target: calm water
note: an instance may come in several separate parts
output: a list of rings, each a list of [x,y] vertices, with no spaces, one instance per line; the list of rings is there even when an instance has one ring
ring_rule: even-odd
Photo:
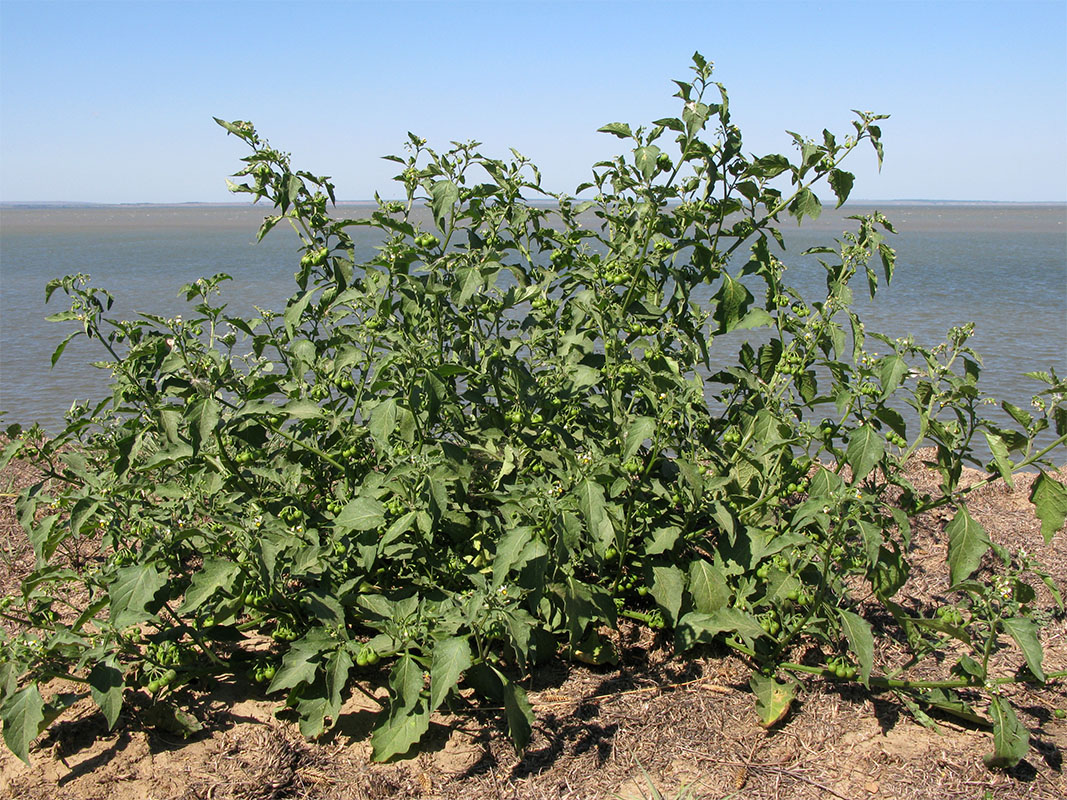
[[[298,257],[296,235],[280,226],[258,245],[254,236],[266,209],[241,206],[125,206],[80,208],[4,208],[0,214],[0,405],[4,423],[38,421],[54,431],[73,400],[100,397],[108,375],[87,365],[105,355],[81,339],[74,341],[54,369],[48,369],[50,355],[69,327],[44,321],[45,315],[66,309],[60,294],[46,307],[43,288],[49,279],[78,271],[92,275],[94,285],[110,289],[116,298],[115,313],[129,317],[142,310],[171,315],[184,311],[175,293],[182,284],[221,271],[234,276],[222,295],[235,313],[250,314],[255,306],[281,309],[293,286],[292,277]],[[1067,206],[1059,205],[888,205],[882,208],[900,232],[890,240],[899,253],[896,280],[863,315],[868,329],[896,336],[911,334],[928,345],[940,342],[949,326],[968,321],[978,323],[973,345],[984,358],[983,379],[987,393],[1026,406],[1035,385],[1021,373],[1053,367],[1067,374]],[[828,210],[815,224],[783,225],[790,253],[826,242],[852,225]],[[792,281],[815,294],[823,287],[822,269],[798,259]],[[852,205],[846,213],[862,213],[871,209]],[[362,243],[368,253],[374,241]]]

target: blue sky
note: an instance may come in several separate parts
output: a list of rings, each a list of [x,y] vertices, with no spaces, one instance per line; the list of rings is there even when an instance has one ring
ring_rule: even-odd
[[[594,131],[611,120],[641,123],[678,112],[670,78],[685,78],[694,49],[716,63],[716,78],[725,83],[749,152],[789,152],[787,129],[819,137],[824,127],[845,133],[854,107],[893,115],[883,126],[887,159],[880,175],[868,150],[853,156],[857,198],[1040,201],[1067,201],[1067,2],[1039,2],[802,2],[518,2],[414,2],[64,2],[0,0],[0,201],[166,202],[229,201],[224,182],[246,151],[211,118],[250,119],[273,144],[292,153],[296,166],[333,176],[341,199],[396,195],[389,182],[396,170],[377,156],[400,151],[409,129],[444,147],[450,139],[478,139],[489,154],[504,155],[513,146],[541,165],[548,188],[565,192],[587,178],[590,163],[616,153],[618,140]]]

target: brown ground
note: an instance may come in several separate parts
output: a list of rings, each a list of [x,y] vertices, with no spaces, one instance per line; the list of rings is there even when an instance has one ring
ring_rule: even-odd
[[[188,741],[162,733],[126,712],[111,733],[89,702],[73,708],[32,748],[29,768],[0,749],[0,799],[163,800],[182,798],[217,800],[440,798],[655,798],[789,798],[932,798],[1067,798],[1062,762],[1067,745],[1067,721],[1055,719],[1053,710],[1067,707],[1064,683],[1011,689],[1022,721],[1032,733],[1028,757],[1010,772],[986,770],[981,756],[991,750],[990,733],[945,720],[937,732],[918,725],[893,697],[813,679],[807,681],[791,714],[769,733],[758,726],[747,686],[748,669],[737,657],[710,649],[684,659],[640,628],[622,631],[618,669],[561,664],[538,671],[527,684],[538,715],[533,742],[523,758],[515,757],[502,732],[500,711],[489,709],[457,716],[438,715],[421,756],[386,766],[370,763],[366,739],[376,704],[357,692],[328,740],[317,743],[302,742],[293,722],[275,718],[276,703],[253,690],[225,682],[183,693],[205,729]],[[1022,476],[1013,492],[1001,486],[982,489],[968,506],[996,541],[1038,553],[1062,587],[1067,585],[1067,532],[1061,530],[1046,548],[1027,501],[1030,476]],[[914,573],[903,593],[906,605],[940,604],[946,590],[944,515],[930,515],[915,526]],[[0,505],[0,594],[12,591],[32,562],[6,493]],[[1052,613],[1042,633],[1047,672],[1067,669],[1067,619]],[[0,492],[7,493],[31,479],[26,468],[16,464],[0,475]],[[891,664],[899,654],[883,644],[876,657]],[[371,693],[384,694],[381,686],[367,685]]]

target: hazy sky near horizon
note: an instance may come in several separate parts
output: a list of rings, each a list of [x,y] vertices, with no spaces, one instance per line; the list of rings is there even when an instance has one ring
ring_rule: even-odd
[[[339,199],[397,196],[390,180],[397,167],[377,157],[401,151],[409,130],[444,148],[450,140],[478,139],[487,154],[504,156],[512,146],[541,165],[546,188],[568,192],[588,177],[591,163],[619,152],[620,140],[594,131],[611,120],[639,124],[679,113],[671,78],[686,79],[695,49],[714,61],[749,153],[792,152],[786,129],[821,138],[823,127],[847,135],[853,107],[892,115],[883,125],[886,159],[880,174],[869,147],[853,155],[849,167],[857,176],[854,198],[1031,201],[1067,201],[1067,4],[1063,0],[815,2],[805,0],[697,2],[550,1],[232,2],[218,1],[67,2],[0,0],[0,201],[160,202],[230,201],[224,179],[238,168],[244,145],[214,124],[212,117],[252,120],[273,145],[292,153],[295,167],[334,176]]]

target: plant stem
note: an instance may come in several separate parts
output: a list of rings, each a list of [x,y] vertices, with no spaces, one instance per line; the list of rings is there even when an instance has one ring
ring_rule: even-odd
[[[965,679],[939,680],[903,680],[871,675],[868,682],[869,686],[884,689],[942,689],[965,688],[981,688],[981,684]],[[840,679],[831,671],[825,668],[786,662],[782,662],[776,665],[779,670],[811,674],[834,679],[840,682],[848,679]],[[988,678],[986,684],[1000,685],[1041,683],[1034,679],[1008,677]],[[731,648],[738,652],[753,658],[759,657],[755,651],[730,637],[725,643]],[[1067,676],[1067,670],[1046,674],[1046,682]]]

